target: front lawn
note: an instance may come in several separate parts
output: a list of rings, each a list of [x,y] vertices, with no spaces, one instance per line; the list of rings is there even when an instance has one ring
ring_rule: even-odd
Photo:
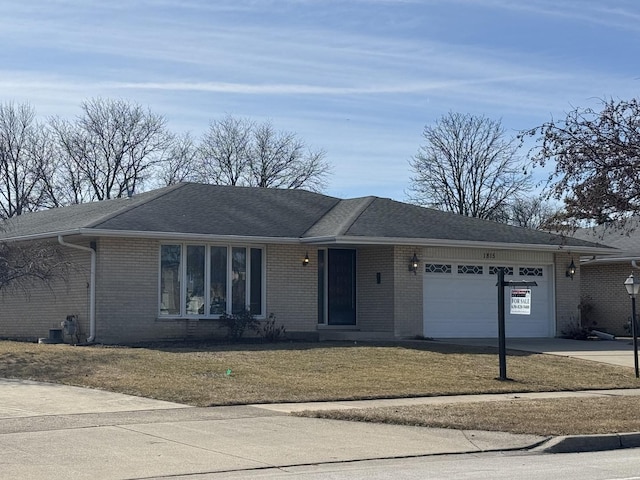
[[[88,387],[199,406],[278,402],[287,402],[509,392],[626,388],[640,387],[631,369],[560,357],[510,351],[507,360],[509,382],[498,381],[498,358],[495,349],[449,345],[437,342],[405,342],[382,344],[345,342],[341,343],[296,343],[229,345],[203,344],[159,345],[133,348],[97,346],[81,347],[0,341],[0,377],[27,379]]]

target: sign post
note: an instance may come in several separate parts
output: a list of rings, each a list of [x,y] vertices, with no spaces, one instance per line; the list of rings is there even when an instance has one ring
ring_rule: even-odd
[[[509,380],[507,376],[506,361],[506,345],[505,322],[505,298],[504,287],[514,287],[511,293],[511,303],[510,314],[529,315],[531,310],[531,289],[526,287],[537,286],[536,281],[504,281],[504,267],[498,268],[498,323],[499,357],[499,375],[498,380],[505,381]]]

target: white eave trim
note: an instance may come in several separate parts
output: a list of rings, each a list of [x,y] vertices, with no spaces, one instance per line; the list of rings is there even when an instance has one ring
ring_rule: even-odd
[[[140,238],[165,240],[198,241],[214,242],[218,241],[251,244],[279,243],[282,244],[300,244],[300,238],[280,237],[270,237],[223,235],[200,234],[188,233],[162,232],[129,231],[119,230],[105,230],[89,228],[81,228],[72,230],[8,238],[0,241],[13,242],[18,241],[41,240],[54,238],[61,236],[105,237],[128,238]]]
[[[185,241],[226,242],[233,242],[249,244],[295,244],[318,245],[400,245],[438,247],[459,247],[510,250],[547,251],[557,252],[564,251],[577,254],[594,255],[614,255],[620,251],[614,248],[560,245],[531,244],[488,242],[418,238],[388,237],[333,236],[304,238],[219,235],[167,232],[150,232],[140,231],[106,230],[87,228],[77,229],[8,238],[0,241],[8,242],[41,240],[55,238],[60,235],[67,236],[131,238]]]
[[[629,264],[633,261],[640,262],[640,256],[627,256],[621,257],[613,255],[609,257],[605,256],[596,258],[581,259],[581,265],[602,264],[616,264],[620,263]]]
[[[473,241],[420,238],[378,237],[365,237],[345,236],[343,237],[324,237],[304,238],[300,240],[304,244],[320,244],[351,245],[403,245],[418,246],[441,247],[457,247],[512,250],[565,251],[578,254],[581,253],[597,255],[615,254],[618,251],[614,248],[561,245],[529,244]]]

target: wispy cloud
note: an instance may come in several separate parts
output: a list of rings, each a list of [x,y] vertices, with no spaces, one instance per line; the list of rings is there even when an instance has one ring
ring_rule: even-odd
[[[335,183],[348,188],[355,170],[363,183],[396,186],[406,181],[406,160],[415,152],[422,127],[448,110],[477,113],[504,119],[507,130],[531,126],[596,97],[637,95],[640,85],[632,62],[639,52],[640,14],[636,0],[369,0],[145,0],[34,0],[3,3],[0,31],[4,62],[0,67],[0,100],[29,100],[41,114],[76,115],[81,100],[95,96],[127,98],[147,105],[185,129],[204,128],[208,119],[227,113],[275,119],[278,127],[294,130],[315,146],[327,146],[343,178]],[[358,161],[366,157],[370,168],[362,169]]]

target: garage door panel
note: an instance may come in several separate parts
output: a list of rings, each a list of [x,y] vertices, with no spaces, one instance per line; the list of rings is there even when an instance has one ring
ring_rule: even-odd
[[[484,274],[469,275],[465,274],[425,274],[424,283],[424,335],[433,338],[490,337],[497,337],[498,319],[496,275],[489,275],[489,265],[484,268]],[[509,315],[509,288],[505,288],[505,332],[508,337],[544,337],[552,335],[552,321],[550,317],[550,283],[547,276],[525,277],[517,276],[518,269],[515,267],[516,275],[506,278],[510,280],[536,280],[538,287],[532,287],[532,302],[531,315]],[[455,264],[451,271],[456,272]],[[535,271],[527,267],[527,271]],[[547,266],[542,270],[546,272]]]

